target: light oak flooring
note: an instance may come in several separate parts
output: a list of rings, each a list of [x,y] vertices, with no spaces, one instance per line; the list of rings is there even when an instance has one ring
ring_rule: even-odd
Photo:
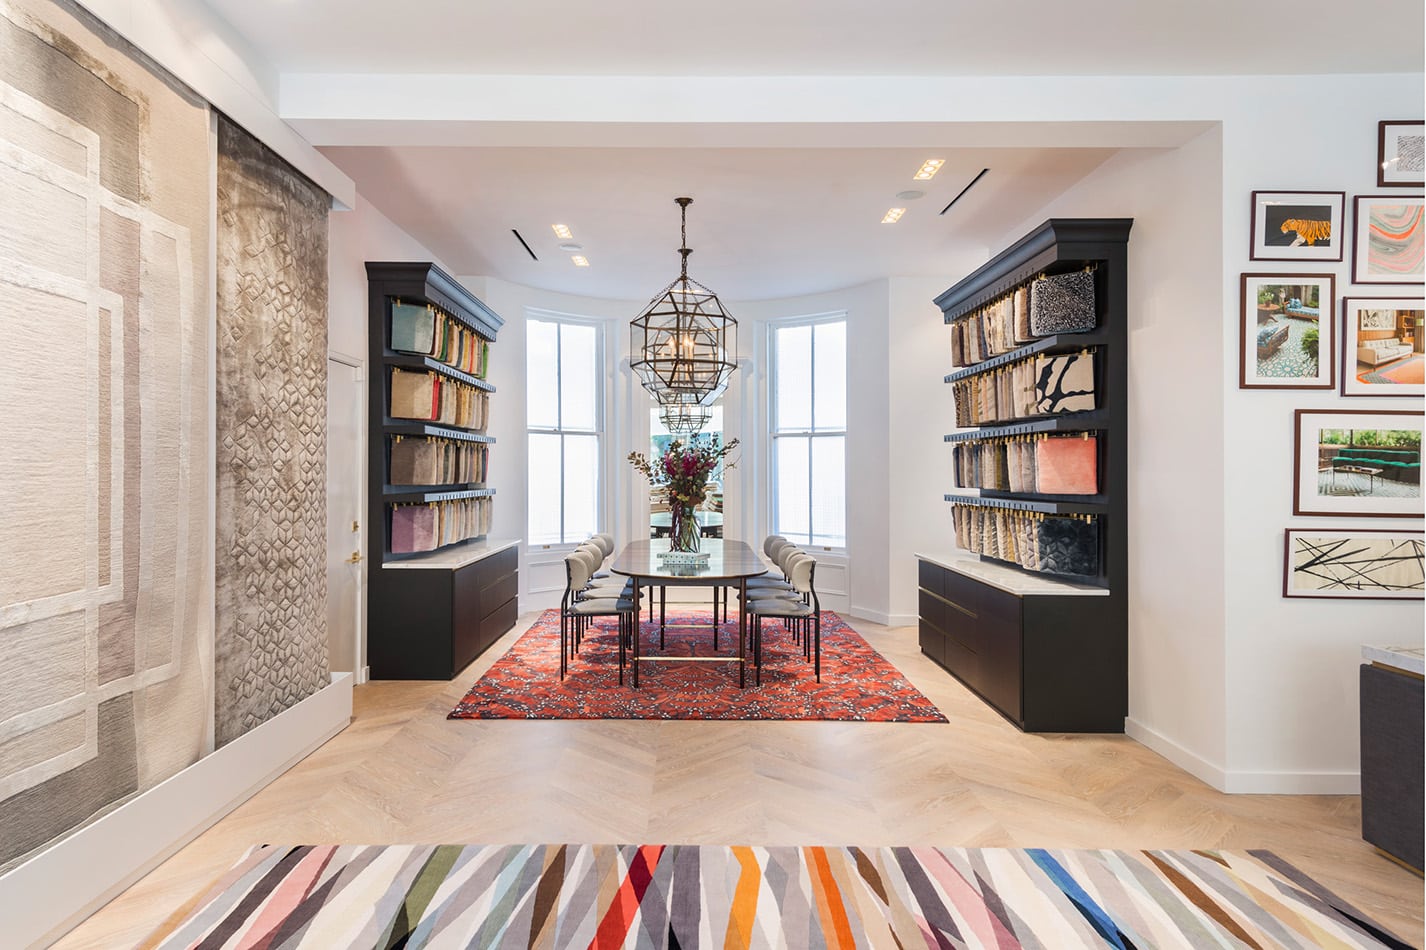
[[[1359,837],[1359,799],[1345,796],[1233,796],[1220,794],[1130,739],[1119,736],[1022,735],[918,651],[914,628],[888,628],[857,620],[853,625],[942,709],[950,724],[585,721],[447,721],[444,717],[465,691],[537,616],[533,613],[452,683],[379,682],[357,687],[353,724],[59,941],[62,948],[110,948],[134,945],[256,843],[615,843],[940,845],[1075,848],[1267,848],[1284,857],[1415,945],[1423,943],[1422,879],[1381,857]]]

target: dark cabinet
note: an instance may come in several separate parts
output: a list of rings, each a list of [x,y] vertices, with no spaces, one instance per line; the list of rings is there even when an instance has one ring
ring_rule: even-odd
[[[1375,663],[1360,667],[1361,812],[1362,837],[1382,851],[1420,871],[1423,867],[1423,739],[1426,735],[1426,694],[1421,676]]]

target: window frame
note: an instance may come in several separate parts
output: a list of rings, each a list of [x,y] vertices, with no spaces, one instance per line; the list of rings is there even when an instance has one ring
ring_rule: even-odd
[[[843,478],[843,516],[844,532],[840,544],[823,544],[815,541],[814,507],[811,477],[813,471],[814,439],[824,437],[839,437],[844,441],[843,462],[845,468],[846,422],[850,412],[844,413],[843,427],[839,429],[818,428],[817,424],[816,403],[816,325],[840,323],[846,328],[849,322],[846,310],[822,313],[769,320],[767,327],[768,366],[767,413],[769,440],[769,455],[767,464],[770,533],[785,534],[778,523],[780,508],[778,485],[778,439],[788,437],[806,438],[808,449],[808,535],[788,539],[827,551],[844,552],[846,548],[847,499],[845,489],[845,470]],[[779,330],[800,327],[812,327],[809,348],[809,429],[780,429],[778,417],[778,357],[777,334]],[[849,391],[849,379],[844,379],[844,391]],[[844,362],[844,376],[850,376],[847,372],[848,363]]]
[[[594,365],[596,369],[593,379],[594,424],[592,429],[566,428],[563,424],[563,331],[556,330],[555,374],[556,426],[533,426],[526,410],[526,464],[528,469],[531,435],[554,435],[559,437],[560,456],[559,467],[559,541],[534,541],[530,521],[533,499],[528,487],[528,470],[525,477],[527,482],[525,532],[527,543],[554,546],[576,545],[585,535],[572,539],[566,523],[566,440],[569,435],[595,438],[596,476],[594,531],[602,524],[605,510],[606,427],[605,423],[606,393],[598,368],[602,367],[606,343],[607,321],[596,318],[532,308],[526,308],[527,341],[529,325],[533,323],[553,324],[558,328],[568,325],[591,328],[594,332],[595,342]],[[527,343],[525,368],[527,392],[530,372],[529,348]]]

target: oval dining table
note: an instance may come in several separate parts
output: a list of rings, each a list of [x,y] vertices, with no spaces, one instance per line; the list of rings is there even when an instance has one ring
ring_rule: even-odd
[[[642,657],[642,626],[638,618],[641,588],[680,586],[737,587],[739,593],[738,630],[738,675],[740,688],[745,687],[746,645],[746,583],[747,579],[768,573],[767,566],[748,544],[742,541],[725,539],[702,539],[700,548],[709,555],[707,561],[697,566],[668,564],[657,555],[669,551],[669,541],[665,539],[634,541],[627,545],[610,566],[610,572],[631,578],[634,584],[633,599],[636,613],[631,657],[633,686],[638,689],[640,662],[728,662],[732,657]]]

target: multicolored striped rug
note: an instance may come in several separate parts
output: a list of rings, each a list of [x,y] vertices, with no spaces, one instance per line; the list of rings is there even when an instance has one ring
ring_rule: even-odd
[[[899,671],[833,611],[821,611],[822,673],[819,683],[800,646],[778,621],[765,621],[761,685],[756,684],[752,665],[747,668],[747,686],[739,689],[737,671],[737,620],[720,623],[719,650],[713,651],[712,609],[680,608],[667,613],[666,640],[661,648],[658,623],[642,623],[645,655],[657,657],[731,657],[731,662],[653,662],[641,664],[641,686],[636,691],[627,672],[622,687],[618,680],[617,620],[600,618],[590,627],[563,680],[559,676],[559,611],[548,609],[474,685],[447,717],[453,719],[564,719],[815,720],[898,722],[947,722],[944,714]]]
[[[662,950],[705,948],[962,948],[1065,950],[1069,948],[1410,948],[1358,911],[1270,852],[1005,850],[991,849],[561,845],[461,846],[269,846],[258,847],[209,890],[172,916],[142,947],[247,948],[656,948]]]

